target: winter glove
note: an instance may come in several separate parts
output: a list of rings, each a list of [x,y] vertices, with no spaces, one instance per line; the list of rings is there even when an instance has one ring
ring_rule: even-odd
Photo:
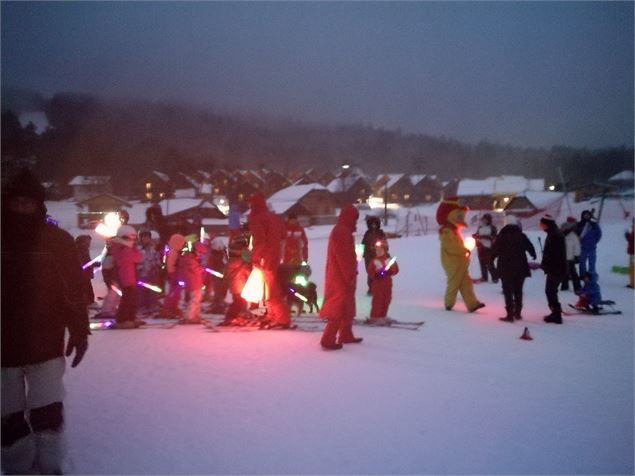
[[[86,352],[88,347],[88,335],[79,336],[75,336],[71,335],[69,338],[65,354],[69,358],[75,349],[75,355],[71,364],[71,367],[74,368],[78,366]]]

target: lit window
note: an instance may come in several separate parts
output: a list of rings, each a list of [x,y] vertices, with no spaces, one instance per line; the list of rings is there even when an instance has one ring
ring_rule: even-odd
[[[151,192],[147,192],[146,195],[145,193],[146,199],[151,200],[153,195]]]
[[[145,185],[146,190],[150,190],[152,186],[151,182],[146,182]]]
[[[410,198],[410,194],[404,194],[404,200],[408,200]]]

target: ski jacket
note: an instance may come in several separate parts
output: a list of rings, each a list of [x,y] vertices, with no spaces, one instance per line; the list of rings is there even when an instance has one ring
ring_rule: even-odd
[[[167,256],[166,263],[166,267],[168,275],[173,274],[177,272],[177,264],[179,259],[181,255],[181,251],[185,243],[185,237],[181,234],[176,233],[170,236],[168,243],[169,250]]]
[[[277,270],[281,259],[282,244],[285,237],[285,225],[281,218],[274,214],[267,207],[263,193],[256,192],[250,199],[250,207],[251,211],[248,219],[249,229],[251,233],[253,246],[252,253],[252,262],[263,269],[271,271]]]
[[[480,248],[491,248],[497,235],[497,230],[494,225],[488,224],[490,225],[482,225],[478,227],[477,232],[472,236],[475,238],[477,247]]]
[[[299,265],[308,260],[308,240],[304,228],[298,224],[286,224],[286,234],[284,242],[283,264]]]
[[[561,231],[555,225],[548,228],[542,257],[541,266],[545,273],[556,278],[564,279],[568,273],[565,238]]]
[[[600,226],[596,222],[589,220],[582,220],[576,226],[576,233],[580,238],[581,250],[591,250],[596,247],[602,236],[602,232]]]
[[[602,300],[600,287],[596,280],[592,279],[584,282],[584,285],[581,290],[581,295],[586,298],[589,304],[595,306],[600,304]]]
[[[251,264],[247,262],[239,256],[237,257],[231,257],[228,262],[225,269],[225,279],[228,285],[228,289],[232,295],[240,294],[242,291],[247,281],[252,269]]]
[[[193,291],[200,290],[203,285],[203,275],[204,271],[197,255],[192,252],[187,252],[179,259],[179,276],[183,278],[187,291]]]
[[[118,238],[114,238],[112,247],[115,264],[117,271],[117,276],[120,287],[127,287],[136,286],[136,265],[142,261],[142,255],[140,250],[134,245],[130,246],[124,243]]]
[[[360,213],[349,203],[342,208],[336,224],[330,234],[327,250],[325,280],[324,302],[320,314],[323,318],[338,319],[352,319],[356,314],[355,297],[357,270],[357,264],[353,234],[356,228],[356,222]]]
[[[161,264],[161,259],[159,253],[153,243],[141,248],[140,250],[142,257],[142,261],[138,264],[137,269],[139,279],[154,282],[159,277]]]
[[[491,263],[494,264],[499,276],[504,280],[512,279],[517,276],[529,277],[531,275],[527,257],[527,253],[534,259],[536,259],[536,252],[534,247],[526,235],[521,230],[517,225],[506,225],[501,230],[492,248]]]
[[[579,257],[581,253],[581,247],[580,240],[577,234],[573,230],[569,230],[569,231],[565,233],[566,257],[567,261],[574,261],[576,257]]]
[[[389,281],[392,281],[392,276],[396,275],[399,271],[399,267],[396,260],[387,271],[385,269],[389,262],[391,258],[389,254],[385,254],[384,256],[380,257],[376,257],[372,259],[369,263],[367,267],[367,271],[372,280],[377,279]]]
[[[379,229],[368,229],[365,233],[362,239],[362,244],[364,245],[363,256],[366,263],[371,259],[375,257],[375,243],[378,241],[382,241],[387,243],[386,235],[385,235],[384,231],[378,228]]]
[[[10,237],[11,231],[8,227],[2,226],[1,273],[2,278],[1,351],[2,367],[16,367],[40,363],[64,355],[64,341],[66,328],[74,338],[83,338],[90,334],[85,299],[83,293],[81,265],[78,258],[74,241],[71,235],[51,224],[44,223],[43,221],[29,231],[31,235],[25,243],[24,237]]]

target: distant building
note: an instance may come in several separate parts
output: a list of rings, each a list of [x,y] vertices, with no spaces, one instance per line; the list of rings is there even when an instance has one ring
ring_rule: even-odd
[[[367,203],[369,198],[372,193],[372,186],[367,177],[361,173],[359,169],[340,170],[340,174],[329,183],[326,187],[335,197],[339,207],[347,203]]]
[[[410,178],[407,174],[387,174],[379,176],[373,187],[373,195],[376,197],[381,197],[389,203],[402,204],[402,205],[414,203],[414,190],[412,182]]]
[[[410,178],[412,183],[414,200],[415,203],[436,203],[441,200],[443,193],[443,186],[436,176],[432,175],[411,175]]]
[[[335,198],[327,188],[317,183],[296,185],[282,189],[270,197],[267,201],[269,206],[273,212],[279,215],[286,216],[292,213],[296,215],[301,223],[305,226],[309,225],[334,223],[336,216],[336,210],[337,204]]]
[[[76,176],[68,184],[72,190],[72,195],[75,200],[79,202],[103,193],[109,194],[113,191],[111,183],[111,176]]]
[[[123,209],[127,209],[133,207],[130,203],[116,196],[109,193],[101,193],[76,203],[76,206],[81,209],[77,216],[78,220],[78,227],[84,229],[94,229],[100,221],[102,221],[105,215],[109,213],[115,213]]]
[[[142,191],[141,196],[143,201],[157,202],[167,198],[173,198],[175,189],[169,176],[162,172],[154,170],[140,180],[140,186]]]
[[[520,176],[503,176],[499,177],[491,177],[481,180],[463,179],[459,181],[456,196],[461,199],[464,204],[474,210],[502,210],[511,200],[516,195],[527,192],[544,191],[545,183],[544,179],[530,179]]]

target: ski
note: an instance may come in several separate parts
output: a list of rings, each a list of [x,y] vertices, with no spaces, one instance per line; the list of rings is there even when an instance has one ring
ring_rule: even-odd
[[[388,318],[381,321],[373,322],[369,319],[361,320],[358,319],[354,320],[354,324],[360,325],[364,325],[370,327],[385,327],[398,329],[411,330],[418,330],[426,321],[400,321]]]
[[[590,309],[582,309],[575,306],[576,305],[569,304],[568,306],[573,310],[577,311],[573,313],[563,311],[563,315],[621,315],[623,311],[612,309],[600,309],[596,312],[594,312]],[[610,306],[612,306],[613,301],[604,301],[603,304]]]

